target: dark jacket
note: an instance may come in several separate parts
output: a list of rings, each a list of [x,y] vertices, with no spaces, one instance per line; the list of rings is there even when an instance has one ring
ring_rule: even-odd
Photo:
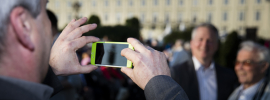
[[[156,76],[151,79],[150,80],[147,84],[144,91],[145,92],[145,96],[147,100],[188,100],[188,98],[186,94],[179,84],[176,83],[171,77],[163,75],[158,75],[160,76]]]
[[[190,100],[200,100],[200,96],[199,89],[198,81],[196,73],[194,66],[193,60],[191,59],[181,64],[171,67],[171,74],[173,79],[183,88],[187,95]],[[227,100],[230,95],[237,86],[237,78],[235,74],[232,70],[225,68],[222,67],[216,64],[215,65],[216,76],[217,84],[217,92],[218,90],[217,96],[217,100]]]

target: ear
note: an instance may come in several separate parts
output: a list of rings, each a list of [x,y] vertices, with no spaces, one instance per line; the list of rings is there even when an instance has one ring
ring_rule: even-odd
[[[11,11],[10,16],[10,23],[12,27],[14,30],[16,36],[20,44],[21,42],[22,46],[31,51],[34,51],[34,45],[32,41],[31,40],[30,35],[31,29],[30,20],[31,22],[30,18],[32,18],[29,12],[22,7],[16,7]]]

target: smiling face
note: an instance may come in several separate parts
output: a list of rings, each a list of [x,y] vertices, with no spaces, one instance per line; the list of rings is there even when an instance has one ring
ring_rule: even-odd
[[[258,57],[257,53],[253,51],[241,50],[240,50],[237,56],[237,60],[235,66],[235,70],[238,77],[239,82],[242,84],[253,84],[257,82],[264,76],[265,68],[265,63],[262,63],[258,61]]]
[[[217,49],[218,45],[218,41],[217,36],[206,27],[200,27],[198,28],[197,28],[196,32],[190,43],[191,48],[193,56],[195,56],[199,61],[203,61],[207,59],[211,60],[213,56]]]

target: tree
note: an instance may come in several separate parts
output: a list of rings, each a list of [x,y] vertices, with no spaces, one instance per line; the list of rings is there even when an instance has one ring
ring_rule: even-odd
[[[236,59],[239,46],[242,40],[239,37],[237,32],[235,31],[233,32],[228,35],[226,40],[222,46],[220,46],[221,50],[219,52],[219,64],[221,64],[221,65],[226,67],[231,68],[233,69],[234,67],[234,63]]]
[[[174,31],[170,34],[164,37],[163,42],[164,40],[164,44],[174,44],[174,43],[177,39],[181,39],[185,41],[190,41],[191,39],[191,35],[193,27],[190,27],[188,28],[184,31],[182,32],[178,31]]]
[[[90,17],[86,24],[89,24],[96,23],[99,28],[101,26],[101,22],[98,16],[97,15],[94,15],[90,16]]]
[[[140,24],[139,20],[135,17],[129,19],[127,19],[125,24],[126,26],[134,28],[139,30],[140,28]]]

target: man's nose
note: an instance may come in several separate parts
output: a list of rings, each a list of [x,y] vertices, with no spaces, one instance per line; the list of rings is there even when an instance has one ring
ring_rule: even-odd
[[[234,67],[237,67],[239,69],[243,69],[243,65],[244,66],[242,62],[240,62]]]

